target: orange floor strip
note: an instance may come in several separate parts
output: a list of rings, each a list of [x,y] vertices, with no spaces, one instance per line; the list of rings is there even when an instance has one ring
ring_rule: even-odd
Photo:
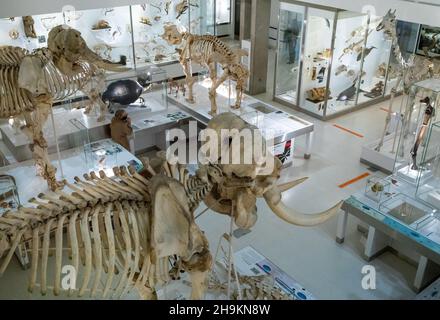
[[[361,175],[342,184],[337,187],[342,188],[344,188],[348,186],[365,178],[371,175],[369,174],[371,173],[365,173]]]
[[[388,108],[381,107],[380,110],[384,111],[388,113],[389,112]]]
[[[364,138],[364,136],[356,132],[349,129],[348,129],[336,124],[334,124],[334,127],[338,128],[342,130],[352,134],[360,138]]]

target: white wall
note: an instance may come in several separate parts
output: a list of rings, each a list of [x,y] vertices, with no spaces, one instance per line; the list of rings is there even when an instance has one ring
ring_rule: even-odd
[[[68,5],[73,7],[78,10],[92,9],[123,6],[128,5],[146,3],[142,0],[31,0],[2,0],[0,6],[0,18],[9,17],[16,17],[26,15],[33,15],[57,12],[61,12],[63,7]]]

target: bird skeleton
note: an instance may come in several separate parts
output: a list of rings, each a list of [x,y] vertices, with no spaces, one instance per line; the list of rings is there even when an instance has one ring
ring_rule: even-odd
[[[250,228],[256,224],[256,200],[261,196],[275,214],[289,223],[304,226],[316,225],[323,222],[338,212],[341,203],[319,215],[301,214],[284,205],[281,193],[306,180],[302,179],[277,186],[282,166],[280,161],[270,153],[264,155],[266,160],[273,158],[275,162],[272,172],[261,175],[261,164],[208,164],[200,166],[195,175],[190,175],[185,165],[176,164],[162,152],[157,155],[155,169],[147,158],[144,162],[144,171],[139,173],[132,167],[114,167],[115,177],[110,178],[102,171],[98,175],[93,172],[76,178],[74,183],[65,182],[66,190],[39,195],[30,201],[30,206],[7,212],[0,219],[0,274],[4,273],[18,247],[23,248],[30,253],[31,264],[28,290],[32,293],[38,287],[44,296],[50,291],[55,295],[65,294],[85,297],[122,298],[130,291],[137,289],[143,298],[154,298],[156,286],[167,284],[175,266],[189,273],[192,284],[191,299],[203,298],[212,260],[207,239],[195,222],[194,213],[202,201],[213,211],[231,216],[236,225],[242,228]],[[212,119],[208,125],[209,129],[219,132],[224,129],[251,130],[259,131],[232,113],[224,113]],[[65,264],[73,266],[77,276],[76,286],[67,288],[60,284],[61,269]],[[48,269],[53,263],[55,272],[50,279]],[[240,152],[244,152],[246,147],[241,141]],[[254,137],[265,143],[260,133]],[[54,258],[49,258],[54,250]],[[171,266],[170,260],[177,262]]]

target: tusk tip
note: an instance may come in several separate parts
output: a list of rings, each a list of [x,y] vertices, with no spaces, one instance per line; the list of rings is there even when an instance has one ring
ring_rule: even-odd
[[[282,184],[277,186],[280,191],[283,192],[287,191],[295,187],[309,179],[309,177],[304,177],[293,181]]]

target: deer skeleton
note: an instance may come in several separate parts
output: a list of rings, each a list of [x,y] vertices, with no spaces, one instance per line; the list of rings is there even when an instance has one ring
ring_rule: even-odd
[[[240,109],[245,84],[249,76],[249,71],[240,62],[242,56],[248,56],[247,52],[243,50],[232,50],[224,43],[214,36],[210,35],[194,35],[188,32],[181,33],[174,24],[164,26],[165,31],[162,37],[171,45],[179,45],[180,61],[185,73],[188,87],[188,96],[187,101],[191,103],[195,103],[193,91],[193,87],[195,82],[192,74],[191,63],[194,62],[208,69],[212,84],[209,90],[209,97],[211,105],[210,115],[217,115],[216,91],[219,86],[228,79],[236,81],[236,104],[231,108]],[[223,74],[218,78],[216,69],[217,63],[223,68]]]
[[[122,71],[126,69],[102,59],[88,48],[79,31],[63,26],[58,26],[50,31],[48,41],[48,48],[38,49],[31,53],[24,49],[18,47],[6,46],[0,47],[0,113],[0,117],[7,118],[24,115],[27,125],[25,133],[32,142],[31,147],[38,171],[47,181],[49,186],[52,190],[58,187],[55,176],[56,170],[49,161],[47,150],[48,146],[42,131],[51,109],[53,102],[63,100],[79,91],[84,92],[94,104],[99,104],[101,111],[100,121],[104,119],[104,113],[107,107],[100,97],[101,90],[105,88],[105,75],[103,69],[115,71]],[[86,112],[90,111],[89,107]]]
[[[31,253],[31,261],[29,289],[32,293],[38,285],[43,296],[51,289],[55,295],[65,293],[82,297],[86,294],[92,297],[117,298],[123,297],[129,290],[137,289],[143,298],[155,298],[156,285],[165,284],[181,270],[188,272],[192,283],[192,299],[199,299],[203,297],[212,262],[207,239],[195,222],[194,211],[202,201],[210,208],[219,213],[231,215],[237,226],[244,228],[251,228],[256,222],[256,197],[263,197],[274,213],[289,223],[304,226],[316,225],[323,222],[338,212],[340,204],[318,215],[300,214],[282,202],[282,193],[306,180],[302,179],[277,186],[281,168],[281,162],[276,158],[272,174],[259,175],[261,167],[257,164],[213,164],[201,165],[195,175],[190,175],[185,166],[168,162],[165,152],[160,152],[154,169],[147,158],[144,162],[144,171],[140,174],[133,168],[114,168],[115,178],[109,178],[101,171],[99,177],[94,173],[85,174],[83,179],[76,176],[74,184],[65,182],[66,190],[41,195],[29,201],[33,206],[7,212],[0,219],[0,259],[0,274],[4,273],[17,247],[25,245]],[[239,129],[257,129],[230,112],[214,117],[207,127],[216,131],[233,127]],[[78,274],[78,288],[62,288],[60,281],[61,269],[67,258]],[[55,273],[50,286],[48,279],[48,263],[55,262]],[[54,237],[55,257],[48,261]],[[67,231],[67,242],[62,238]],[[266,159],[274,156],[268,153]],[[170,260],[177,263],[172,266]]]

